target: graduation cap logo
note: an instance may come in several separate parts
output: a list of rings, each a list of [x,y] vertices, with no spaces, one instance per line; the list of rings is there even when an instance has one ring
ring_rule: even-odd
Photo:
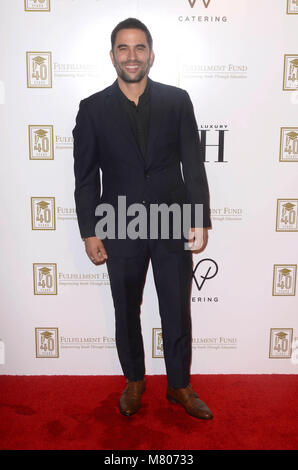
[[[40,277],[48,275],[51,271],[52,270],[47,267],[43,267],[39,269]]]
[[[279,269],[280,277],[283,276],[288,276],[292,273],[291,272],[289,269],[285,268],[284,268],[280,270]]]
[[[35,142],[37,143],[39,139],[41,139],[45,137],[48,133],[49,132],[43,129],[39,129],[35,131],[34,130],[35,138]]]
[[[284,209],[287,211],[291,211],[295,206],[295,204],[289,202],[284,204],[283,205]]]
[[[289,139],[294,140],[298,137],[298,133],[294,132],[296,131],[292,131],[286,134]]]
[[[49,204],[50,203],[45,201],[41,201],[37,203],[37,205],[40,209],[44,210],[44,209],[48,208]]]
[[[283,340],[289,335],[283,331],[281,331],[275,334],[277,335],[274,336],[278,337],[279,340]]]
[[[46,59],[40,56],[35,56],[37,57],[33,57],[32,60],[36,67],[37,65],[39,66],[44,63]]]
[[[45,332],[41,332],[41,336],[43,339],[44,340],[48,340],[48,339],[53,337],[53,333],[48,331],[43,331]]]
[[[298,69],[298,58],[294,59],[291,61],[289,62],[293,65],[292,66],[296,68],[297,67]]]

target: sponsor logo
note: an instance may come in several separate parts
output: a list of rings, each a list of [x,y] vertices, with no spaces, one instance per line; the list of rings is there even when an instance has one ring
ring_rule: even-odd
[[[298,87],[298,55],[296,54],[287,54],[285,55],[284,56],[284,62],[283,85],[283,90],[285,91],[289,91],[296,90]]]
[[[107,272],[85,273],[74,273],[58,272],[58,278],[59,286],[103,286],[110,285],[109,276]]]
[[[179,71],[179,79],[190,78],[197,78],[203,80],[212,80],[217,79],[221,80],[240,79],[246,79],[248,76],[248,66],[244,64],[234,64],[230,63],[226,64],[188,64],[181,64]]]
[[[53,125],[28,125],[29,143],[29,160],[54,160],[53,132]]]
[[[115,338],[106,336],[94,337],[90,336],[70,337],[64,336],[60,336],[60,349],[66,349],[70,350],[72,349],[81,350],[96,351],[100,349],[116,349],[116,343]]]
[[[162,329],[160,328],[153,328],[152,331],[152,358],[163,358],[164,356],[163,344],[162,333]]]
[[[27,78],[27,88],[52,88],[52,56],[51,52],[26,52]]]
[[[55,197],[31,197],[31,210],[32,230],[56,230],[55,209]]]
[[[269,358],[291,358],[292,352],[292,346],[293,328],[270,328],[270,341],[269,354]]]
[[[210,349],[214,350],[233,349],[237,349],[238,345],[238,341],[237,337],[226,337],[222,336],[218,337],[192,337],[192,350],[199,349]]]
[[[243,209],[238,207],[224,207],[220,208],[211,208],[211,215],[212,221],[228,222],[231,221],[241,221],[243,218]]]
[[[285,231],[289,232],[292,231],[298,231],[298,199],[278,199],[277,202],[276,225],[276,231],[280,232]]]
[[[208,154],[208,158],[217,163],[226,163],[224,152],[225,146],[225,137],[227,132],[229,132],[228,126],[225,124],[208,124],[200,126],[200,138],[201,146],[202,158],[205,163],[207,163],[211,160],[207,160],[207,152]]]
[[[295,296],[296,288],[296,281],[297,265],[292,264],[288,265],[284,264],[280,265],[275,264],[273,270],[273,289],[272,296]]]
[[[24,7],[25,11],[31,12],[33,11],[34,12],[38,11],[39,12],[49,12],[50,10],[50,0],[24,0]]]
[[[37,327],[39,328],[35,328],[35,334],[36,354],[36,358],[59,358],[59,353],[58,332],[58,328],[41,328]]]
[[[281,129],[280,146],[280,150],[279,161],[284,162],[289,162],[298,161],[298,127],[282,127]]]
[[[58,78],[99,78],[101,69],[99,64],[73,63],[63,63],[53,62],[53,68],[54,76]]]
[[[287,14],[298,14],[298,0],[287,0]]]
[[[33,275],[34,295],[57,295],[57,265],[54,263],[33,263]]]

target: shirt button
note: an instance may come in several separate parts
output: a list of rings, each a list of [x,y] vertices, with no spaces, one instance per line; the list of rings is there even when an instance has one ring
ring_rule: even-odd
[[[142,203],[145,204],[146,204],[146,200],[143,200]]]

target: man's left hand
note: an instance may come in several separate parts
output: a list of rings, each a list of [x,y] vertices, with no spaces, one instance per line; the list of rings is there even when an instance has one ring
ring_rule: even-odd
[[[189,239],[188,246],[191,251],[198,252],[202,250],[207,245],[208,237],[208,229],[206,228],[190,228],[189,231]]]

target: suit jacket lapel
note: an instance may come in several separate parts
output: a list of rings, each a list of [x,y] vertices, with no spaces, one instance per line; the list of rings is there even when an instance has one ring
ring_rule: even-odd
[[[150,97],[150,118],[149,131],[147,151],[147,160],[146,169],[151,165],[154,158],[156,156],[154,152],[154,143],[158,136],[162,123],[165,111],[164,97],[162,94],[157,82],[155,82],[148,77],[148,81],[149,79],[151,84]]]

